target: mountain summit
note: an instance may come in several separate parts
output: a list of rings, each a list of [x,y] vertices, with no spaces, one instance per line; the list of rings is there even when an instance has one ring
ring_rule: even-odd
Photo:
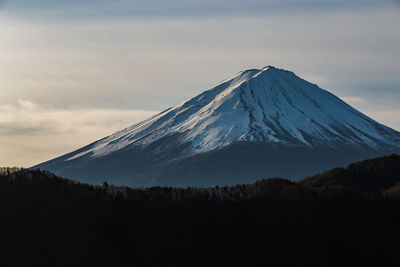
[[[183,103],[168,109],[150,118],[91,144],[81,149],[35,167],[51,170],[56,173],[84,181],[97,183],[107,180],[113,183],[140,186],[160,185],[183,186],[189,185],[206,186],[251,182],[262,177],[273,176],[288,176],[294,179],[324,169],[346,164],[352,161],[400,151],[400,133],[374,121],[350,106],[332,94],[298,77],[292,72],[268,66],[259,70],[255,69],[243,71],[223,81],[215,87]]]

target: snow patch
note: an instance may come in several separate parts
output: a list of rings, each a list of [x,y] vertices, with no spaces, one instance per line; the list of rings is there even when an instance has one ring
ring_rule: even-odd
[[[87,155],[94,157],[100,157],[131,145],[143,148],[163,137],[174,134],[184,134],[179,142],[189,144],[184,153],[196,153],[205,152],[223,147],[237,141],[258,141],[280,143],[293,146],[313,147],[319,144],[332,145],[339,141],[349,144],[357,144],[377,148],[382,145],[400,146],[400,133],[376,122],[353,108],[335,96],[313,84],[301,79],[292,72],[268,66],[260,70],[249,70],[240,72],[209,90],[172,108],[166,110],[140,123],[133,125],[99,141],[90,148],[67,159],[72,160]]]

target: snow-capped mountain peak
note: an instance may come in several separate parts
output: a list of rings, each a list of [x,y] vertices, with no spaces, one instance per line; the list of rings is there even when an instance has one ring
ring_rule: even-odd
[[[308,147],[312,148],[322,144],[334,147],[340,143],[377,148],[388,145],[393,146],[400,146],[400,133],[378,123],[359,112],[332,94],[298,77],[292,72],[269,66],[258,70],[253,69],[240,72],[230,78],[223,81],[213,88],[193,98],[143,121],[96,142],[74,155],[67,160],[75,159],[85,155],[96,157],[104,156],[118,150],[132,147],[143,149],[153,144],[154,153],[172,144],[168,142],[160,142],[164,138],[174,136],[173,140],[174,144],[185,144],[184,154],[189,154],[205,152],[221,148],[235,142],[241,141],[278,143],[290,146]]]

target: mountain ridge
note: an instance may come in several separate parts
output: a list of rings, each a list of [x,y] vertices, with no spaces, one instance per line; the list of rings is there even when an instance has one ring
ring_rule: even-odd
[[[191,146],[183,152],[189,153],[204,152],[220,148],[235,141],[256,141],[279,142],[289,145],[304,145],[312,147],[312,143],[330,141],[332,145],[336,141],[365,143],[370,146],[379,146],[381,141],[390,145],[390,140],[385,140],[376,132],[372,131],[375,126],[379,131],[389,136],[387,127],[376,122],[351,107],[335,96],[313,84],[307,82],[291,72],[268,66],[260,70],[254,69],[240,72],[232,77],[222,82],[215,87],[183,103],[168,109],[146,120],[127,128],[104,139],[94,149],[75,155],[69,159],[75,159],[87,153],[92,153],[93,157],[106,155],[111,152],[133,144],[144,147],[153,142],[171,133],[184,133],[179,142],[192,142]],[[341,117],[329,114],[323,118],[316,116],[316,112],[326,113],[331,110],[327,110],[319,101],[329,105],[340,105],[351,115],[361,120],[354,130],[353,125],[346,127],[350,122]],[[282,82],[274,81],[287,74],[284,81],[290,81],[286,87],[282,86]],[[297,106],[307,101],[308,113]],[[253,83],[261,82],[258,79],[263,79],[263,84],[254,87]],[[302,80],[306,83],[301,89],[297,84]],[[341,139],[344,130],[350,138]],[[400,137],[391,144],[400,144]],[[329,123],[329,120],[338,120],[336,124]],[[328,98],[333,98],[337,103],[332,104],[333,100]],[[298,99],[293,99],[294,93]],[[315,97],[311,94],[320,94]],[[300,124],[294,121],[301,120]],[[296,92],[287,92],[291,90]]]
[[[99,177],[90,174],[90,168],[109,168],[101,165],[113,165],[125,172],[123,180],[129,182],[129,175],[134,180],[146,180],[164,185],[182,175],[178,170],[182,170],[181,165],[196,169],[206,161],[203,167],[210,170],[203,174],[221,181],[232,176],[226,169],[215,169],[215,165],[226,165],[223,161],[230,157],[232,162],[243,165],[244,169],[257,178],[264,173],[277,175],[280,170],[272,163],[290,157],[289,167],[295,160],[289,153],[313,160],[309,172],[299,171],[299,175],[305,176],[316,171],[362,159],[397,152],[400,147],[400,133],[375,121],[353,108],[337,97],[289,71],[268,66],[258,70],[253,69],[240,72],[221,82],[216,86],[180,104],[170,108],[148,119],[133,125],[78,150],[54,160],[35,166],[79,178],[84,176]],[[250,168],[255,161],[261,166],[263,159],[270,161],[270,172],[257,165],[251,168],[261,170],[254,173]],[[282,175],[293,177],[297,172],[281,170]],[[214,155],[209,158],[219,158],[217,163],[205,158],[205,155]],[[243,153],[236,147],[241,147],[249,152]],[[247,149],[240,144],[248,144]],[[236,156],[227,155],[236,152]],[[212,173],[219,173],[219,178]],[[168,168],[174,164],[173,170]],[[143,166],[149,167],[144,171]],[[243,172],[241,178],[245,180]],[[339,156],[344,153],[349,155]]]

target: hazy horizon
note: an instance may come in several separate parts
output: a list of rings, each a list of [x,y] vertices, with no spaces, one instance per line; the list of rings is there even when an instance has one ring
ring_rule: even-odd
[[[13,1],[0,1],[0,29],[2,33],[0,71],[0,166],[21,166],[28,167],[74,150],[192,97],[210,88],[241,70],[271,65],[293,71],[301,77],[331,92],[373,119],[396,130],[400,130],[400,33],[395,25],[400,25],[399,1],[306,1],[252,0],[244,4],[239,1],[172,1],[168,3],[161,1],[97,1],[89,0],[73,1],[68,4],[58,1],[41,0],[35,1],[17,0]]]

